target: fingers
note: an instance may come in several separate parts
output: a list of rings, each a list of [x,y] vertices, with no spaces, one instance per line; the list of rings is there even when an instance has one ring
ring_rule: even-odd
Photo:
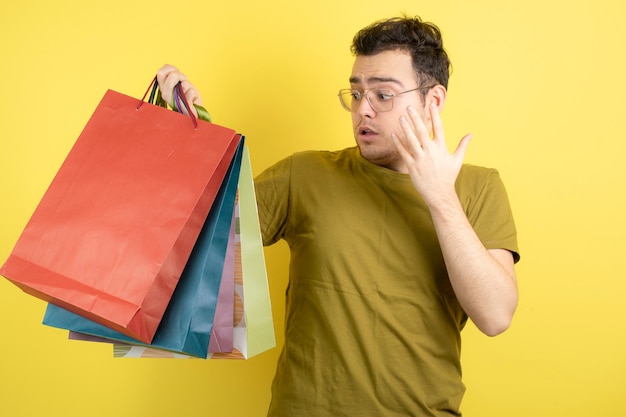
[[[405,157],[410,156],[417,157],[423,153],[435,151],[435,147],[447,153],[443,124],[440,115],[439,109],[435,103],[431,103],[428,110],[430,117],[428,121],[430,125],[428,128],[424,120],[417,110],[410,105],[407,109],[407,115],[402,115],[399,120],[401,128],[401,134],[392,133],[393,137],[399,152]],[[454,153],[455,158],[459,158],[463,160],[472,136],[471,134],[467,134],[460,141]]]
[[[443,140],[444,137],[443,124],[441,119],[439,110],[437,106],[434,102],[431,102],[429,110],[432,123],[433,139],[437,140],[439,139]]]
[[[401,135],[395,135],[397,139],[410,154],[415,155],[419,154],[427,144],[426,141],[430,138],[429,133],[422,119],[414,107],[410,106],[407,109],[407,115],[402,115],[399,120],[401,128]]]
[[[415,128],[415,132],[418,139],[420,139],[420,142],[424,141],[430,138],[430,134],[428,129],[425,124],[423,119],[418,112],[412,105],[407,108],[407,113],[408,113]]]
[[[392,133],[394,138],[403,148],[407,155],[413,156],[422,150],[421,144],[415,132],[415,127],[406,116],[401,116],[399,121],[401,128],[401,134]]]
[[[197,115],[195,108],[193,108],[193,104],[202,105],[202,100],[200,94],[196,88],[179,69],[174,66],[166,64],[157,71],[157,80],[162,97],[168,104],[172,104],[172,96],[174,88],[180,81],[184,95],[190,105],[193,113]]]
[[[392,133],[392,138],[397,151],[403,160],[407,167],[411,167],[413,160],[413,154],[406,148],[405,141],[399,138],[396,133]]]
[[[424,108],[421,115],[412,105],[407,108],[410,123],[402,120],[407,118],[403,115],[400,119],[403,131],[407,138],[415,137],[419,145],[420,149],[425,149],[435,144],[441,147],[446,147],[445,141],[443,125],[437,105],[434,102],[430,104],[428,109]]]
[[[202,105],[202,100],[198,90],[192,83],[187,80],[181,82],[181,86],[187,100],[190,104],[193,103],[200,105]]]
[[[446,145],[444,135],[444,131],[443,124],[441,119],[439,110],[434,102],[430,104],[430,114],[432,123],[433,141],[440,144],[440,146],[445,147]],[[454,153],[454,156],[463,160],[471,139],[472,135],[467,133],[461,140],[458,145]]]
[[[165,65],[157,71],[157,80],[161,94],[164,100],[168,103],[172,103],[172,95],[174,86],[180,81],[186,80],[186,76],[180,72],[177,68],[171,65]]]
[[[170,74],[175,73],[180,71],[174,66],[167,64],[166,64],[157,71],[157,80],[159,83],[159,85],[164,85],[166,79]]]
[[[185,79],[180,81],[181,89],[189,106],[193,114],[197,117],[198,115],[197,111],[193,105],[194,103],[202,106],[202,100],[197,89],[196,90],[195,86]],[[178,110],[184,112],[182,113],[187,114],[186,109],[178,103],[177,106]],[[177,82],[173,85],[176,86]]]

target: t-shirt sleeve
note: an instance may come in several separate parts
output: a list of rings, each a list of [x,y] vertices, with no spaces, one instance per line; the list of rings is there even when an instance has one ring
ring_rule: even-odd
[[[474,191],[461,196],[461,200],[464,206],[469,220],[481,241],[487,249],[506,249],[512,252],[515,262],[519,261],[520,257],[517,240],[517,233],[507,193],[504,185],[497,170],[489,169],[481,172],[478,176],[474,177],[475,181],[469,187]]]
[[[259,220],[263,242],[265,246],[275,243],[284,236],[287,223],[289,209],[290,187],[292,157],[287,157],[264,171],[255,178],[255,189],[258,208]]]

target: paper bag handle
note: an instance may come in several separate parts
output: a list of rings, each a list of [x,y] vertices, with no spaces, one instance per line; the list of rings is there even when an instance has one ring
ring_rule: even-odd
[[[187,111],[187,112],[191,119],[195,130],[197,127],[197,119],[193,113],[182,89],[181,82],[178,82],[174,87],[171,106],[173,110],[178,112],[183,113],[183,106]],[[155,76],[143,96],[137,107],[138,111],[145,101],[146,97],[150,91],[150,95],[148,101],[151,104],[159,105],[163,107],[167,107],[167,105],[161,97],[161,94],[156,76]]]

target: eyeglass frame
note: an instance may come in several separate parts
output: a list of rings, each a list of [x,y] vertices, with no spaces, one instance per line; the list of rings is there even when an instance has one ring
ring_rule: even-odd
[[[363,96],[366,98],[370,106],[374,111],[378,113],[383,112],[387,112],[393,110],[393,99],[399,95],[414,91],[426,89],[430,89],[436,86],[436,85],[418,87],[390,95],[391,107],[387,110],[376,110],[369,97],[369,92],[373,90],[379,90],[382,88],[377,87],[364,90],[358,93],[362,96],[359,102],[361,102]],[[342,95],[343,92],[349,92],[352,94],[353,90],[358,92],[358,90],[349,88],[350,89],[340,89],[338,93],[338,97],[343,108],[347,111],[353,113],[356,111],[348,107],[344,102]]]

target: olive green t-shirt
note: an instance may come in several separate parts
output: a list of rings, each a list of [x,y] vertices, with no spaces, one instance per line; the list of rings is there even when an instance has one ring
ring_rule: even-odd
[[[364,160],[355,147],[336,152],[306,152],[292,155],[267,170],[256,179],[256,189],[263,240],[266,246],[284,238],[291,250],[290,275],[287,296],[284,345],[273,384],[269,417],[371,416],[442,416],[459,415],[459,406],[465,389],[461,379],[460,354],[460,332],[467,319],[452,290],[429,211],[407,175],[379,167]],[[496,170],[464,165],[457,180],[457,192],[470,222],[486,248],[508,248],[518,260],[515,228],[505,189]]]

